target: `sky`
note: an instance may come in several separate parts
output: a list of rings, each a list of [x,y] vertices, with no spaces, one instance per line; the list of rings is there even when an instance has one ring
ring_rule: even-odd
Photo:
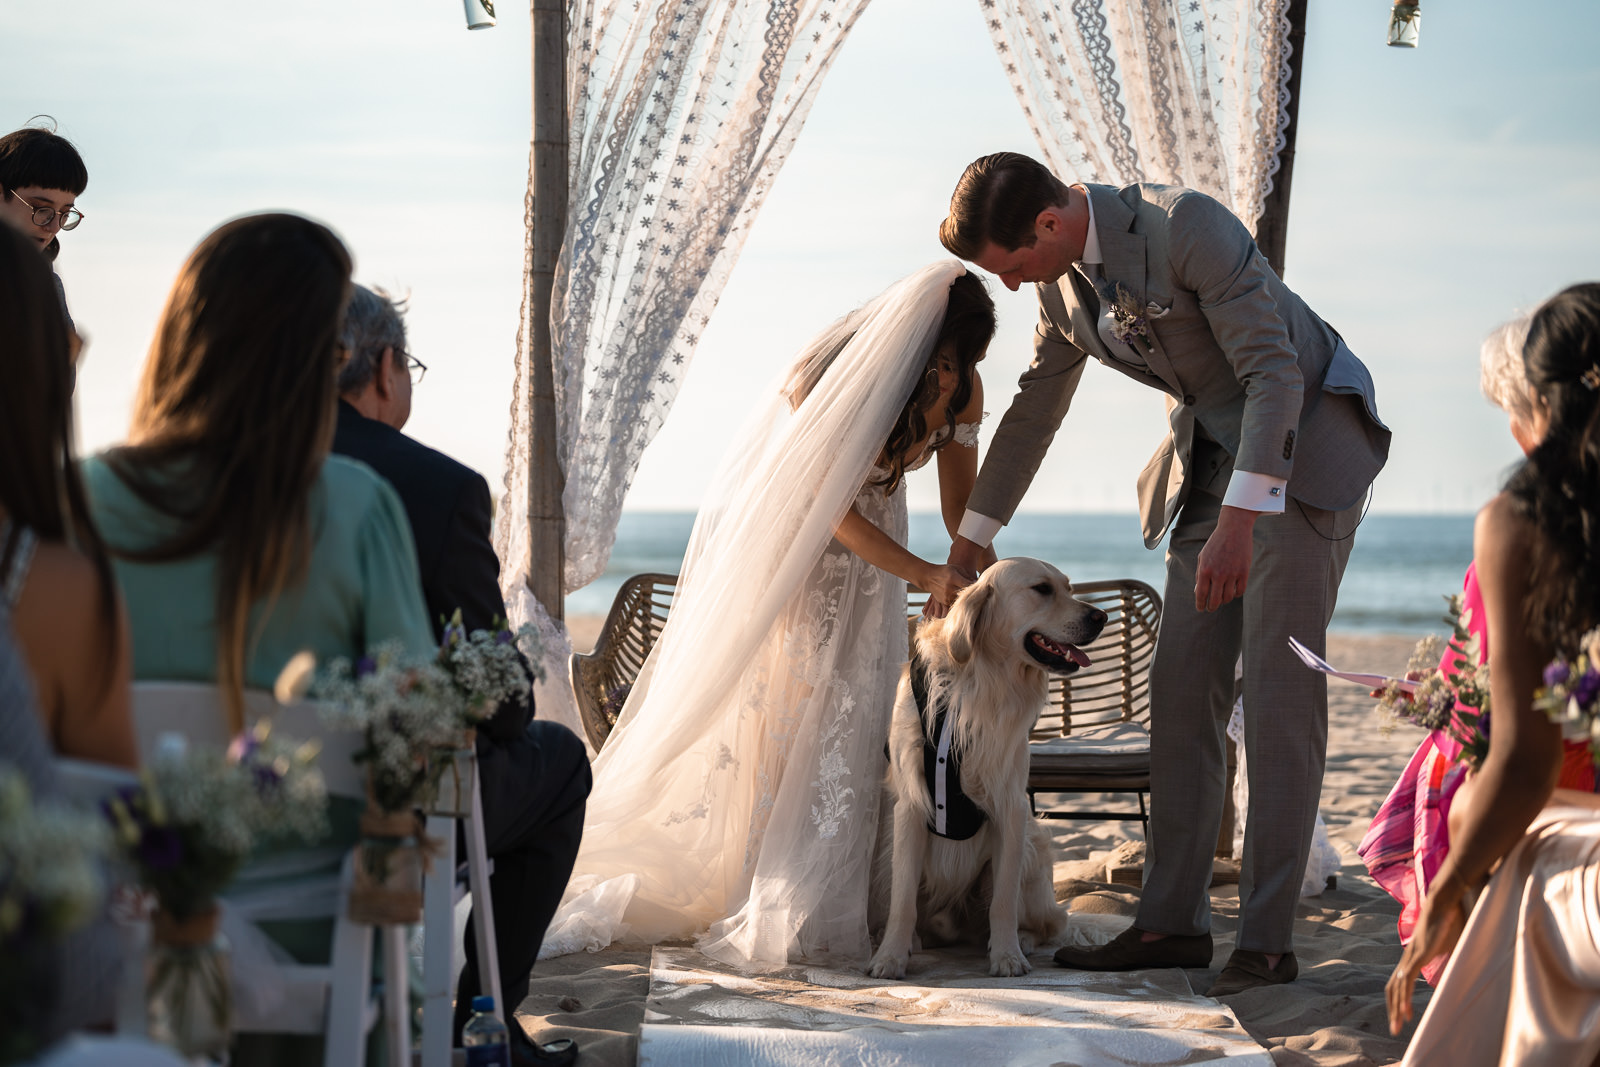
[[[45,17],[50,6],[0,1],[0,129],[47,113],[87,159],[82,227],[64,236],[58,267],[88,348],[78,381],[81,449],[92,452],[123,439],[142,359],[172,279],[190,249],[223,219],[258,210],[295,210],[331,224],[353,249],[357,280],[408,295],[411,350],[430,367],[406,432],[484,472],[496,486],[503,468],[519,302],[530,103],[528,9],[504,1],[496,29],[466,32],[459,0],[282,0],[253,5],[75,0],[69,18]],[[1490,497],[1518,454],[1500,415],[1477,391],[1477,345],[1493,326],[1571,282],[1600,278],[1600,5],[1584,0],[1441,0],[1427,5],[1418,50],[1384,47],[1387,0],[1318,0],[1310,5],[1285,277],[1370,366],[1394,444],[1375,488],[1376,512],[1470,512]],[[970,159],[1003,148],[1039,154],[999,66],[976,0],[873,0],[846,41],[736,266],[667,424],[643,459],[627,506],[636,509],[694,509],[739,419],[811,334],[914,268],[944,255],[935,235],[956,178]],[[1104,368],[1093,368],[1023,507],[1030,511],[1133,511],[1133,480],[1163,434],[1162,397]],[[983,369],[991,431],[1029,357],[1035,298],[993,284],[1002,326]],[[932,472],[911,481],[912,508],[938,506]]]

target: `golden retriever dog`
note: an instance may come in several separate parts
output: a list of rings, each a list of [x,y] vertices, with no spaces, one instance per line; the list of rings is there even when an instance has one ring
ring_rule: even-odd
[[[1090,662],[1080,647],[1094,641],[1106,623],[1105,613],[1074,598],[1068,578],[1049,563],[1027,558],[1009,558],[990,567],[957,598],[947,618],[925,620],[916,638],[912,658],[902,673],[890,726],[890,761],[874,868],[871,914],[875,929],[888,905],[882,940],[867,969],[873,977],[902,979],[918,936],[929,943],[981,935],[985,909],[991,976],[1017,976],[1032,970],[1026,955],[1065,928],[1065,912],[1054,896],[1050,836],[1032,815],[1026,789],[1029,770],[1028,737],[1047,698],[1048,675],[1071,673]]]

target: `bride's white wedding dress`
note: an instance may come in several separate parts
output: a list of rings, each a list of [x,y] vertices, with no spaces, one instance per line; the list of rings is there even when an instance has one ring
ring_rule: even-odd
[[[903,545],[907,532],[905,492],[876,486],[874,462],[926,362],[959,262],[946,260],[910,276],[815,339],[788,375],[788,386],[808,394],[793,412],[782,388],[736,441],[696,521],[669,621],[595,766],[582,846],[565,900],[545,939],[545,956],[598,947],[617,939],[652,941],[698,935],[701,950],[731,963],[779,964],[796,957],[868,959],[867,898],[888,724],[900,666],[907,656],[906,583],[864,562],[831,537],[850,506]],[[957,444],[976,448],[977,426],[957,426]],[[937,436],[914,466],[927,462]]]

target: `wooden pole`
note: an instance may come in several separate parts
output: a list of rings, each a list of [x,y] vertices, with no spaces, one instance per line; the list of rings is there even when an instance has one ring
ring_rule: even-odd
[[[1288,84],[1287,121],[1284,147],[1280,155],[1280,169],[1275,178],[1273,189],[1266,199],[1263,212],[1258,221],[1255,237],[1258,246],[1280,278],[1284,276],[1288,217],[1298,121],[1298,109],[1303,61],[1308,0],[1290,0],[1288,9],[1290,58],[1291,69]]]
[[[564,478],[558,458],[554,365],[550,319],[555,271],[565,228],[568,187],[568,129],[565,58],[566,44],[565,0],[532,0],[532,63],[533,131],[531,165],[533,187],[532,260],[526,299],[530,312],[528,382],[532,422],[528,455],[530,551],[526,564],[529,588],[553,619],[564,620]]]

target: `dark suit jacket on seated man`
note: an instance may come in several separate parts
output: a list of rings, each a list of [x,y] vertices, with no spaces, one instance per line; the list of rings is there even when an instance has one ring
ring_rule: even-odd
[[[366,463],[395,487],[406,510],[415,542],[425,598],[436,636],[458,607],[467,631],[494,628],[506,612],[499,589],[499,564],[490,542],[491,498],[484,478],[463,464],[400,433],[410,414],[413,373],[420,380],[422,365],[406,353],[401,309],[385,296],[356,285],[347,314],[344,341],[351,354],[340,376],[341,397],[333,451]],[[477,732],[486,843],[494,864],[490,882],[495,913],[497,946],[507,1020],[527,995],[530,975],[546,929],[562,895],[578,849],[591,775],[582,741],[560,724],[534,719],[531,685],[526,702],[507,702]],[[457,988],[455,1025],[458,1036],[478,989],[475,940],[470,925],[466,937],[466,962]],[[520,1040],[521,1028],[511,1025],[516,1063],[569,1063],[571,1045],[539,1046]]]
[[[1063,965],[1100,970],[1212,965],[1208,890],[1225,786],[1225,735],[1237,656],[1244,656],[1245,741],[1252,781],[1240,884],[1240,917],[1235,950],[1210,993],[1215,997],[1296,977],[1291,931],[1321,788],[1327,732],[1326,680],[1297,662],[1286,641],[1296,636],[1320,653],[1368,488],[1387,458],[1390,432],[1378,418],[1372,378],[1337,333],[1275,275],[1241,221],[1213,198],[1191,189],[1158,185],[1067,185],[1029,157],[1003,152],[973,162],[959,182],[940,236],[949,250],[997,276],[1010,290],[1033,282],[1040,309],[1033,361],[994,436],[951,553],[950,563],[971,571],[997,530],[1011,518],[1071,404],[1087,364],[1095,361],[1167,395],[1170,432],[1138,483],[1145,544],[1153,549],[1171,527],[1161,630],[1150,674],[1152,803],[1146,876],[1135,925],[1106,947],[1057,951]]]

